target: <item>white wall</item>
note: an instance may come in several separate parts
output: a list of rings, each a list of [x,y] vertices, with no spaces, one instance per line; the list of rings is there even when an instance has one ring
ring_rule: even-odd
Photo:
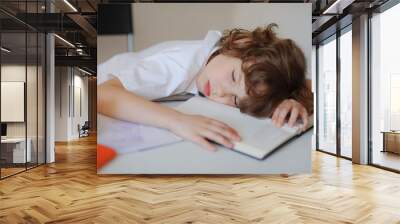
[[[81,72],[75,68],[67,67],[56,67],[55,98],[55,141],[69,141],[78,138],[78,124],[83,125],[88,119],[88,78]],[[79,106],[76,105],[81,105],[82,113],[80,113]]]
[[[56,67],[55,70],[55,141],[68,141],[69,124],[68,126],[69,108],[69,104],[68,100],[69,100],[68,90],[70,82],[70,77],[68,71],[69,71],[67,67]]]
[[[7,137],[14,138],[14,137],[18,138],[27,136],[31,141],[32,158],[35,163],[36,161],[36,153],[38,153],[39,163],[44,163],[44,149],[45,142],[44,136],[45,132],[44,103],[44,75],[41,66],[27,66],[19,64],[3,64],[1,67],[1,71],[2,81],[17,81],[26,83],[26,106],[21,109],[26,110],[27,120],[23,122],[7,122]],[[1,108],[1,110],[10,110],[10,108]],[[1,97],[7,97],[6,95]]]
[[[76,71],[75,69],[74,82],[74,90],[75,90],[73,94],[76,94],[73,96],[74,100],[74,107],[72,110],[73,114],[72,112],[71,127],[72,127],[71,134],[72,138],[78,138],[79,136],[78,130],[77,128],[78,124],[83,125],[85,121],[88,121],[88,77],[86,76],[84,77],[79,74],[83,74],[82,73],[76,74],[77,69]],[[77,92],[80,91],[80,93]]]
[[[1,65],[1,81],[13,81],[26,82],[25,77],[27,68],[27,75],[33,74],[37,75],[36,74],[36,67],[32,66],[18,65]],[[35,131],[36,134],[36,113],[31,113],[31,111],[36,111],[36,88],[28,88],[27,98],[27,106],[30,107],[27,115],[27,119],[29,123],[28,126],[28,137],[31,132],[29,129],[31,126]],[[7,137],[25,137],[25,122],[7,122]],[[29,86],[36,86],[36,80],[32,80],[28,75],[29,82]],[[0,108],[3,110],[7,110],[7,108]],[[29,105],[32,101],[35,104]],[[30,124],[34,120],[35,124]]]

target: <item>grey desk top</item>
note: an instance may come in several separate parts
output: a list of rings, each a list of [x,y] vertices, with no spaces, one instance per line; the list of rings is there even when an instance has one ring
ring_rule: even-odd
[[[215,152],[208,151],[190,142],[181,142],[140,152],[126,154],[119,156],[103,168],[97,172],[100,174],[280,174],[285,173],[289,174],[300,173],[311,173],[311,140],[312,132],[311,130],[306,133],[281,147],[264,160],[257,160],[239,153],[221,147]]]
[[[313,130],[311,129],[300,136],[293,139],[280,147],[263,160],[258,160],[237,152],[219,146],[217,151],[213,152],[206,150],[195,144],[187,141],[184,141],[151,149],[145,151],[128,153],[119,155],[103,168],[98,170],[98,174],[286,174],[311,173],[311,142]],[[166,105],[173,107],[178,103],[170,103]]]

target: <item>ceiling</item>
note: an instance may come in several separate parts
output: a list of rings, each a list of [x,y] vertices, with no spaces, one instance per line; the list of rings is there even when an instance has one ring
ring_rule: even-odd
[[[96,69],[96,48],[97,6],[101,1],[99,0],[69,0],[70,6],[64,0],[47,0],[47,6],[45,0],[22,0],[0,0],[0,24],[2,33],[1,38],[2,45],[12,51],[8,53],[2,52],[2,60],[14,63],[25,62],[25,56],[29,60],[37,57],[37,52],[44,48],[44,44],[36,43],[43,40],[44,36],[37,36],[44,32],[52,32],[56,33],[55,43],[56,65],[60,65],[79,66],[95,73]],[[52,13],[49,13],[51,7]],[[72,44],[66,43],[64,40]]]
[[[96,54],[97,16],[98,4],[103,3],[123,3],[138,2],[140,1],[122,0],[47,0],[47,9],[46,6],[46,0],[0,0],[0,24],[2,33],[1,37],[2,45],[12,50],[13,53],[7,55],[8,58],[18,58],[28,53],[28,58],[43,47],[42,44],[37,45],[36,35],[30,34],[25,40],[25,31],[32,32],[55,32],[60,38],[55,38],[56,56],[56,64],[60,65],[83,66],[95,72],[96,68]],[[350,14],[354,15],[365,10],[367,8],[372,8],[380,5],[388,0],[340,0],[339,4],[335,4],[335,0],[231,0],[227,1],[221,0],[193,0],[189,2],[259,2],[282,3],[312,3],[313,15],[313,38],[317,40],[320,36],[329,35],[324,33],[340,19]],[[139,2],[188,2],[188,0],[142,0]],[[66,40],[75,46],[73,47],[61,39]],[[326,13],[328,8],[334,9]],[[28,44],[25,50],[25,44],[26,40]],[[49,12],[52,7],[52,13]]]

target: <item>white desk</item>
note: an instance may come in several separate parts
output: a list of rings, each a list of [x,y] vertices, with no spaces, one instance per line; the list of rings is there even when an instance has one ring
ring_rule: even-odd
[[[13,158],[12,163],[20,163],[31,162],[31,148],[32,142],[30,138],[27,138],[26,141],[28,143],[26,149],[26,155],[25,152],[25,138],[4,138],[6,139],[1,139],[1,144],[6,146],[7,148],[9,145],[13,145],[12,152]],[[24,160],[27,158],[27,161]]]
[[[293,140],[282,146],[264,160],[258,160],[233,151],[221,147],[215,152],[208,151],[191,142],[185,141],[162,146],[142,151],[123,154],[118,155],[114,160],[98,171],[99,174],[278,174],[311,173],[311,147],[312,129],[301,136]],[[98,127],[102,126],[103,119],[111,119],[99,114],[98,119]],[[107,130],[98,130],[98,136],[101,131],[107,131],[111,132],[116,129],[111,127]]]

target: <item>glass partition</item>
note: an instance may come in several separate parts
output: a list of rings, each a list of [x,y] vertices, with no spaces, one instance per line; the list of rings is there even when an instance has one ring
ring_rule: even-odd
[[[0,147],[0,177],[1,179],[39,165],[45,163],[45,70],[45,61],[46,57],[45,46],[46,43],[45,34],[26,24],[17,19],[11,14],[6,14],[0,11],[0,43],[1,49],[0,66],[1,96],[0,100],[1,122],[1,129],[2,137]],[[44,8],[39,6],[40,2],[43,6],[43,1],[20,1],[18,4],[18,13],[37,13]],[[13,5],[6,5],[3,1],[0,6],[15,6]]]
[[[398,54],[400,51],[400,34],[397,29],[400,18],[400,3],[381,13],[374,15],[371,20],[372,47],[371,80],[370,116],[371,124],[370,135],[372,142],[370,154],[370,159],[373,164],[395,170],[400,171],[400,102],[399,98],[400,94],[400,66]]]
[[[333,36],[319,45],[318,50],[318,89],[318,109],[317,120],[318,124],[317,143],[318,143],[317,148],[320,150],[336,154],[336,83],[336,36]]]
[[[27,36],[27,82],[26,80],[27,87],[27,96],[26,100],[27,108],[26,106],[27,120],[27,150],[31,152],[30,155],[30,160],[27,164],[28,168],[32,167],[37,165],[38,149],[37,139],[38,125],[38,115],[37,111],[38,101],[37,103],[38,93],[37,83],[38,70],[37,61],[38,63],[37,48],[37,43],[38,39],[37,32],[28,31]]]
[[[26,135],[27,131],[26,118],[26,77],[27,72],[26,59],[26,32],[15,32],[3,33],[1,34],[1,94],[1,107],[0,105],[1,114],[2,136],[0,149],[1,151],[1,176],[4,177],[26,170],[26,162],[30,162],[31,155],[31,151],[27,150],[27,146]]]
[[[38,93],[37,100],[38,104],[37,108],[37,126],[38,130],[37,139],[38,154],[37,159],[38,164],[44,164],[46,160],[46,154],[45,147],[46,149],[45,140],[45,108],[46,104],[45,103],[46,95],[45,72],[46,58],[45,45],[46,43],[45,34],[41,33],[38,33],[38,58],[37,73],[38,71],[37,78],[37,87]]]
[[[27,150],[31,150],[31,158],[29,163],[27,163],[27,167],[29,168],[37,166],[39,157],[38,148],[38,110],[39,104],[38,100],[39,96],[38,80],[39,72],[39,32],[35,29],[27,27],[27,90],[27,109],[27,141],[28,145]],[[39,5],[38,1],[27,2],[26,12],[33,14],[34,13],[39,13]],[[34,24],[39,22],[37,21],[31,21],[36,19],[37,20],[37,16],[29,20],[34,23]]]
[[[341,156],[352,158],[352,35],[351,26],[344,29],[340,37],[340,150]]]

